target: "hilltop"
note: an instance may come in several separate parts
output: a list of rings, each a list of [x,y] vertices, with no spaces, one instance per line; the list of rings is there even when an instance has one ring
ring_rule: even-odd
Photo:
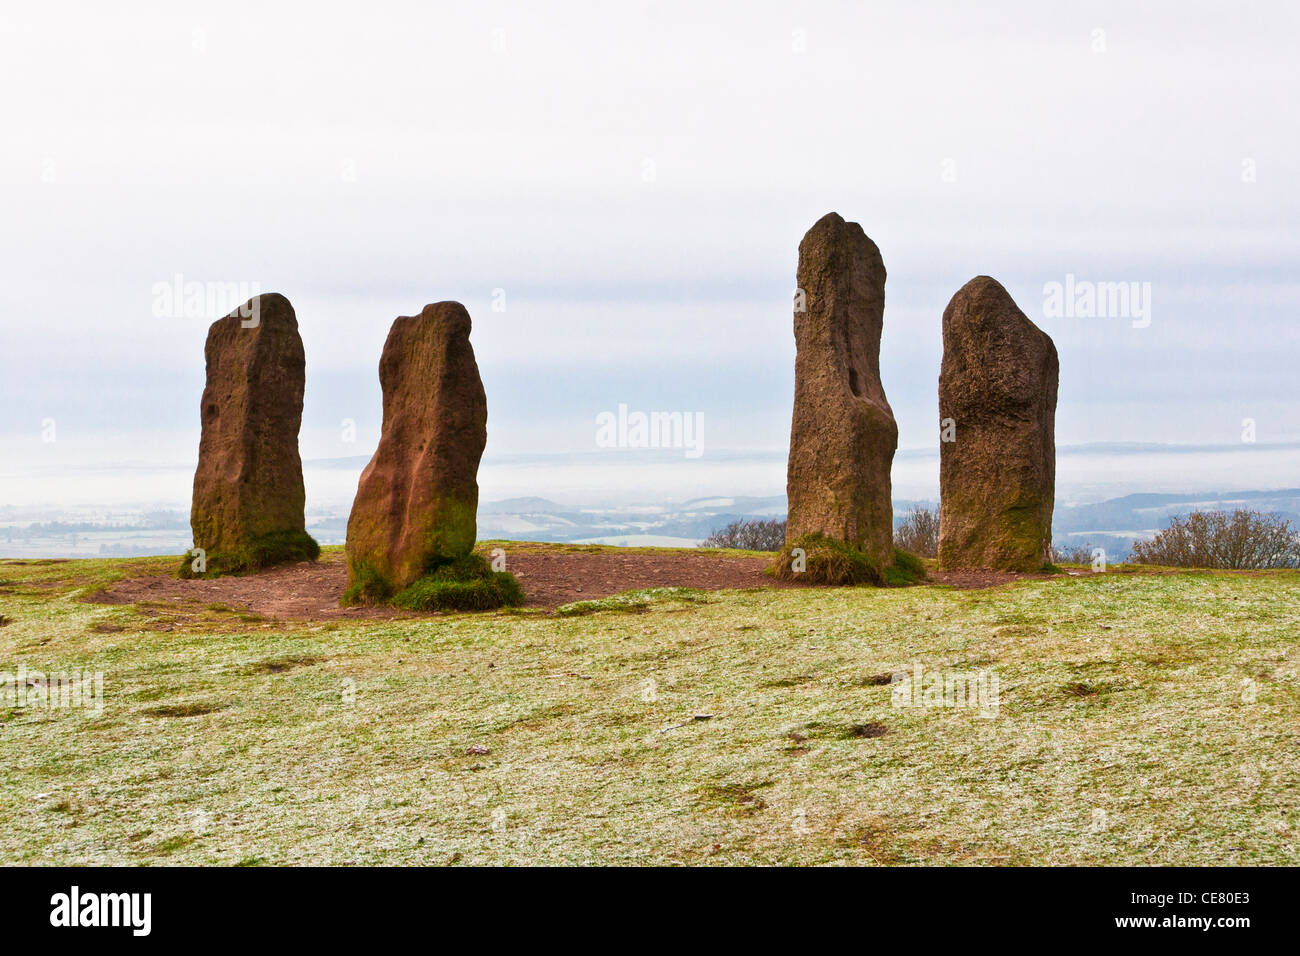
[[[103,708],[3,708],[0,741],[8,785],[0,801],[0,859],[7,863],[230,864],[477,863],[1296,864],[1300,762],[1296,635],[1300,632],[1300,573],[1112,572],[1020,580],[993,587],[646,589],[630,595],[480,615],[304,620],[274,619],[221,601],[94,603],[84,600],[138,578],[170,573],[176,558],[0,563],[0,644],[4,670],[100,672]],[[997,678],[996,707],[925,706],[921,694],[901,702],[918,673]]]

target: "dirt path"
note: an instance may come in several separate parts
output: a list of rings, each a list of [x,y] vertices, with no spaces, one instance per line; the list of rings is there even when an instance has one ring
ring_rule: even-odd
[[[678,586],[711,590],[794,586],[763,574],[768,558],[721,555],[691,551],[591,550],[546,549],[534,545],[507,552],[507,566],[523,587],[529,607],[550,609],[569,602],[603,597],[633,589]],[[331,551],[315,563],[299,563],[269,570],[256,575],[186,580],[160,574],[125,579],[86,599],[104,604],[153,603],[189,609],[217,604],[270,619],[316,621],[410,617],[416,615],[386,607],[343,608],[337,603],[347,581],[343,553]],[[1009,574],[992,572],[931,572],[931,582],[962,588],[983,588],[1046,575]]]

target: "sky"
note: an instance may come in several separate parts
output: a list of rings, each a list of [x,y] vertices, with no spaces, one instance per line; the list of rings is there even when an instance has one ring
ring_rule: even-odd
[[[620,406],[703,415],[703,452],[779,452],[788,446],[793,380],[792,296],[799,239],[828,210],[862,224],[888,267],[881,374],[907,450],[936,449],[941,314],[952,294],[974,275],[992,274],[1056,343],[1062,360],[1057,443],[1241,444],[1247,421],[1258,444],[1300,442],[1294,367],[1300,351],[1300,129],[1294,47],[1300,9],[1285,3],[931,3],[377,3],[289,9],[260,2],[0,6],[0,209],[0,455],[13,470],[196,460],[206,326],[240,301],[221,302],[223,288],[283,292],[296,308],[308,360],[302,446],[304,458],[369,456],[379,435],[378,357],[392,319],[446,298],[466,304],[489,405],[488,461],[516,455],[569,455],[598,484],[596,417]],[[1070,283],[1132,283],[1144,308],[1119,314],[1051,314],[1045,288]],[[179,281],[213,289],[215,310],[161,309],[159,289]]]

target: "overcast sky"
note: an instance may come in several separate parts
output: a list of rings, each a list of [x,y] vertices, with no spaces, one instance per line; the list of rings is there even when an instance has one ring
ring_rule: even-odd
[[[156,283],[248,283],[287,295],[296,308],[308,356],[303,456],[369,455],[379,426],[378,356],[392,318],[445,298],[466,303],[489,402],[489,453],[593,451],[596,415],[618,408],[703,412],[706,449],[778,449],[787,446],[793,385],[792,295],[799,238],[827,210],[859,222],[880,247],[888,270],[882,374],[906,448],[936,447],[940,317],[950,295],[975,274],[992,274],[1057,342],[1062,363],[1057,442],[1235,443],[1251,417],[1260,443],[1300,440],[1295,381],[1300,335],[1297,7],[1286,3],[1018,3],[373,3],[278,12],[264,3],[8,5],[0,16],[2,326],[0,448],[19,465],[52,453],[42,423],[54,419],[59,453],[69,460],[190,460],[196,455],[205,330],[217,314],[156,316]],[[1151,283],[1150,318],[1044,315],[1045,284],[1078,281]],[[357,422],[356,442],[345,441],[344,418]]]

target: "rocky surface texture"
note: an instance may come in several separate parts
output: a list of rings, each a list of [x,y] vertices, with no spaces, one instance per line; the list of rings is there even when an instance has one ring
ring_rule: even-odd
[[[470,341],[471,319],[464,306],[454,301],[426,306],[419,315],[399,317],[393,324],[382,352],[379,370],[383,396],[383,422],[379,445],[361,477],[347,527],[348,600],[366,602],[386,599],[418,579],[469,555],[476,538],[477,470],[486,443],[487,401]]]
[[[1050,562],[1055,470],[1054,422],[1058,385],[1058,356],[1052,340],[1028,319],[997,280],[982,275],[968,282],[953,298],[943,314],[944,353],[939,384],[940,416],[951,440],[941,441],[941,506],[939,564],[942,569],[983,569],[1023,572],[1037,571]]]
[[[204,556],[189,555],[181,570],[184,575],[210,575],[251,570],[288,561],[314,559],[320,550],[306,532],[304,516],[305,495],[298,444],[305,380],[305,356],[294,311],[288,300],[280,294],[263,294],[211,325],[205,346],[206,384],[202,397],[199,460],[193,484],[191,523],[194,545]]]
[[[882,331],[886,272],[879,250],[857,223],[847,223],[836,213],[828,213],[807,232],[799,246],[798,287],[794,325],[796,345],[795,394],[787,483],[788,509],[787,546],[816,533],[859,549],[875,565],[882,568],[893,562],[893,514],[891,494],[891,467],[899,433],[881,382],[879,356]]]

